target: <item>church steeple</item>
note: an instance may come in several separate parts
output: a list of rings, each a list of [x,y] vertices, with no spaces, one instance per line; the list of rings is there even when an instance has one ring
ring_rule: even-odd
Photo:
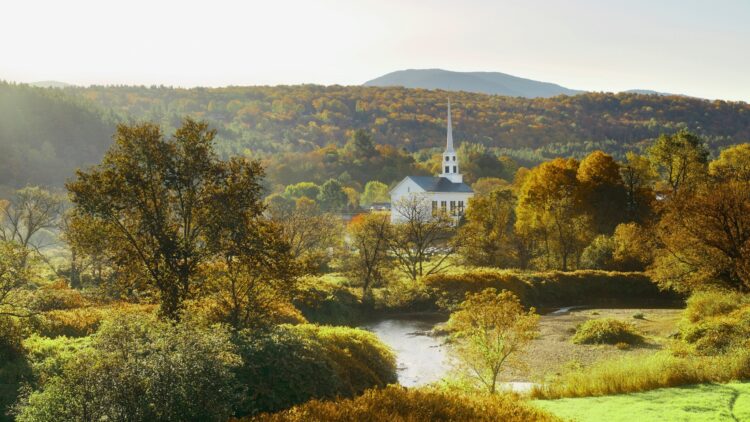
[[[451,111],[450,100],[448,100],[447,113],[447,143],[446,152],[454,152],[453,143],[452,128]]]
[[[454,183],[462,183],[462,176],[459,171],[459,166],[457,156],[454,148],[452,130],[452,123],[450,101],[448,99],[447,116],[447,140],[446,149],[443,154],[443,161],[441,165],[442,171],[439,177],[446,177]]]

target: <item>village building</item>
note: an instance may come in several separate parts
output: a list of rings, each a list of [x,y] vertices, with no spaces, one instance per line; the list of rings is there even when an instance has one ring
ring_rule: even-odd
[[[471,188],[463,182],[463,178],[460,172],[459,163],[453,141],[450,101],[448,102],[447,119],[447,139],[446,148],[442,157],[441,172],[437,177],[427,176],[407,176],[390,191],[391,203],[391,222],[396,223],[403,222],[409,218],[400,209],[403,204],[411,199],[427,208],[421,214],[429,217],[441,213],[450,215],[457,219],[464,214],[469,200],[474,194]]]

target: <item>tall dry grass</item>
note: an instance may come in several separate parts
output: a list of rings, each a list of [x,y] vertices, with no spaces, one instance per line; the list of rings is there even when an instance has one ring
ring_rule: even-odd
[[[646,356],[642,355],[604,361],[582,370],[578,369],[566,372],[534,388],[531,392],[531,397],[543,399],[553,399],[567,397],[576,397],[599,396],[644,391],[661,388],[708,382],[723,382],[746,379],[750,376],[750,350],[739,349],[725,355],[711,356],[678,355],[665,351]]]

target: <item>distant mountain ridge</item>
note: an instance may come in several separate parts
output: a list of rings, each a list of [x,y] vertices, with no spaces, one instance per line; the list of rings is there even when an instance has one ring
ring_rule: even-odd
[[[461,72],[438,69],[408,69],[393,72],[365,82],[364,86],[386,87],[395,86],[408,88],[437,89],[452,91],[460,91],[516,97],[533,98],[546,98],[561,95],[578,95],[588,91],[567,88],[557,84],[532,80],[498,72]],[[681,95],[644,89],[633,89],[620,92],[648,95],[658,95],[662,96]]]
[[[454,91],[461,91],[526,98],[553,97],[559,95],[576,95],[586,91],[571,89],[552,83],[532,80],[498,72],[459,72],[440,69],[409,69],[392,72],[364,83],[365,86],[385,87],[390,86],[400,86],[408,88],[439,89]]]

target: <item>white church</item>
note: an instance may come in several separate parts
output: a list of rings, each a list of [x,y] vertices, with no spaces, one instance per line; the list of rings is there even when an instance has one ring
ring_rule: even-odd
[[[402,222],[407,219],[399,209],[399,204],[410,198],[420,197],[419,203],[428,208],[422,215],[436,215],[440,213],[451,215],[457,219],[464,214],[468,201],[474,194],[471,188],[463,182],[456,153],[453,142],[450,101],[448,102],[447,125],[447,144],[443,155],[441,168],[442,172],[437,177],[423,176],[407,176],[390,191],[391,203],[391,221],[395,223]]]

